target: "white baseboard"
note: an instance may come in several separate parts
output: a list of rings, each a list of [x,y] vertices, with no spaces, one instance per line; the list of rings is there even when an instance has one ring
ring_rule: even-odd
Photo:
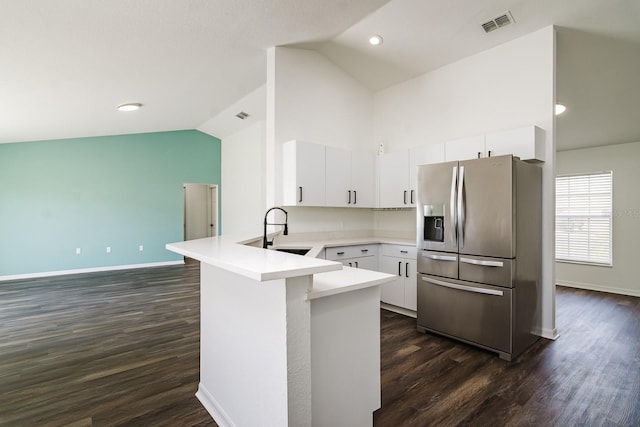
[[[636,290],[627,288],[619,288],[603,286],[596,284],[584,283],[568,281],[556,281],[556,286],[561,286],[582,289],[603,292],[611,293],[630,296],[640,297],[640,290]]]
[[[147,263],[141,264],[121,265],[92,268],[65,270],[24,274],[0,276],[0,282],[3,281],[39,278],[75,274],[99,272],[112,271],[131,269],[177,265],[185,264],[183,260],[173,261]]]
[[[218,426],[223,427],[234,427],[236,426],[223,409],[213,397],[205,388],[202,383],[200,383],[197,391],[196,396],[215,421]]]

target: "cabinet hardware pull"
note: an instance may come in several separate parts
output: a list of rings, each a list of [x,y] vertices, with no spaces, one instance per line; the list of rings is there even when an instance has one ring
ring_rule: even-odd
[[[352,267],[352,262],[347,263],[349,264],[349,267]]]
[[[361,252],[366,252],[364,253],[368,252],[368,249],[361,249]]]
[[[398,262],[398,276],[402,276],[401,271],[401,266],[402,262],[400,262],[402,261]]]
[[[345,252],[337,252],[337,255],[344,255]]]
[[[478,152],[478,157],[476,158],[481,158],[481,152]]]
[[[355,265],[356,266],[354,267],[359,268],[358,262],[356,260]]]
[[[409,263],[405,263],[405,277],[409,278],[407,277],[409,277],[408,272]]]
[[[348,190],[348,204],[351,204],[351,190]]]
[[[491,150],[489,150],[488,153],[488,157],[491,157]]]
[[[407,192],[408,191],[404,190],[403,201],[406,206],[407,203]]]
[[[353,191],[354,195],[354,201],[353,203],[354,205],[357,204],[357,191],[355,190]]]
[[[407,254],[409,252],[405,250],[401,250],[400,252],[404,254]]]
[[[299,202],[302,202],[303,198],[303,190],[301,185],[299,188],[300,197],[299,195]]]
[[[410,203],[412,204],[416,203],[414,201],[414,194],[415,190],[412,189],[410,192]]]

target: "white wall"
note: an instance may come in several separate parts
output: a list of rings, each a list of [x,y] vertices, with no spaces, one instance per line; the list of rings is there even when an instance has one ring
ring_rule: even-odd
[[[555,128],[553,108],[555,96],[555,31],[551,26],[376,93],[374,97],[373,130],[374,128],[374,147],[383,142],[387,153],[419,145],[435,143],[500,130],[535,124],[545,131],[546,162],[543,167],[543,290],[541,334],[549,338],[557,336],[555,325],[554,242],[554,178]],[[397,229],[403,223],[405,233],[415,233],[415,224],[407,221],[409,216],[404,212],[393,214],[376,212],[373,219],[377,230]]]
[[[266,203],[265,188],[265,122],[261,121],[222,139],[221,147],[221,178],[222,234],[236,234],[261,235]]]
[[[281,201],[281,144],[294,139],[354,150],[375,152],[371,143],[373,96],[372,92],[318,52],[303,49],[276,47],[269,49],[267,57],[267,189],[267,202],[277,206]],[[372,229],[372,215],[369,209],[295,208],[288,208],[291,233],[327,230],[354,229]]]
[[[640,142],[557,152],[557,175],[595,172],[600,171],[613,171],[613,267],[604,267],[565,263],[556,263],[556,271],[557,283],[577,287],[636,296],[640,296],[640,283],[637,279],[637,258],[638,252],[637,243],[640,238],[640,198],[638,191],[640,180],[640,168],[637,163],[640,158]]]

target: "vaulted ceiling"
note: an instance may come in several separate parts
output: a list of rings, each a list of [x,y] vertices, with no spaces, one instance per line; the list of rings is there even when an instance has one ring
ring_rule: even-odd
[[[557,145],[561,149],[640,141],[640,121],[636,120],[640,91],[640,2],[636,0],[316,0],[309,1],[289,0],[58,0],[0,0],[0,142],[12,142],[196,128],[263,84],[266,79],[266,49],[271,46],[293,45],[318,50],[375,91],[550,25],[558,25],[557,98],[569,108],[557,121]],[[516,22],[486,34],[480,24],[509,10]],[[142,102],[144,107],[132,114],[119,113],[114,107],[125,102]],[[373,49],[365,42],[372,33],[383,35],[384,44]]]

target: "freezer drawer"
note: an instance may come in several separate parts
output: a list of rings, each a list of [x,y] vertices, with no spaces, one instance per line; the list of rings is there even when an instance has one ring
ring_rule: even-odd
[[[459,279],[462,280],[487,284],[498,286],[513,287],[516,259],[509,259],[493,258],[464,255],[459,256]]]
[[[490,349],[501,353],[501,357],[508,358],[511,351],[511,331],[512,289],[503,288],[455,280],[451,280],[420,274],[419,273],[417,287],[418,302],[417,315],[418,330],[426,330],[442,334]]]
[[[458,278],[458,255],[454,253],[440,252],[422,250],[418,252],[417,263],[418,261],[417,271],[421,273],[454,279]]]

